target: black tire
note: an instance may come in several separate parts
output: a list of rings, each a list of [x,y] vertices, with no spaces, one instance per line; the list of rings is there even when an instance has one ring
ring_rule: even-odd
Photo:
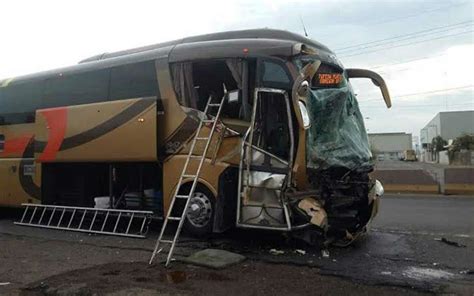
[[[205,187],[201,185],[198,185],[195,190],[193,197],[192,196],[186,217],[184,228],[186,233],[196,237],[205,237],[211,234],[213,229],[213,225],[215,213],[215,196]]]

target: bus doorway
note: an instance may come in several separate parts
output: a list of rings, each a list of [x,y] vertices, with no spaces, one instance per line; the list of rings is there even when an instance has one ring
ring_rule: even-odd
[[[282,192],[290,177],[292,158],[294,147],[290,105],[287,92],[283,90],[266,88],[258,88],[255,93],[251,126],[244,136],[240,166],[237,220],[237,226],[252,228],[290,230],[291,226],[288,207],[282,198]]]

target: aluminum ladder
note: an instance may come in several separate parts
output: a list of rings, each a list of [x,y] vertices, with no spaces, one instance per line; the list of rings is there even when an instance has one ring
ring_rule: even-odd
[[[139,238],[145,238],[146,230],[153,215],[152,211],[123,210],[119,209],[108,209],[81,207],[50,205],[23,203],[22,206],[26,206],[21,219],[19,222],[13,222],[17,225],[79,232],[103,234]]]
[[[209,147],[219,119],[223,105],[227,96],[227,92],[226,89],[224,95],[217,104],[212,102],[212,96],[210,96],[207,103],[204,111],[204,115],[201,119],[191,144],[186,161],[180,176],[179,180],[166,216],[149,263],[152,264],[156,255],[164,249],[159,249],[162,244],[170,245],[168,250],[166,262],[165,266],[168,266],[171,260],[174,249],[177,242],[183,226],[191,198],[194,194],[198,181],[202,166],[205,160],[207,153]],[[175,221],[179,222],[172,239],[164,239],[164,235],[170,221]],[[174,206],[177,199],[181,199],[186,200],[184,208],[180,209],[181,214],[177,216],[172,216]],[[179,190],[184,184],[183,180],[188,180],[189,178],[193,179],[191,188],[188,194],[179,194]],[[193,154],[197,141],[207,141],[201,155],[195,155]],[[196,172],[191,174],[187,171],[191,160],[198,160],[199,162],[198,167]],[[200,136],[201,129],[206,124],[213,124],[207,137]],[[214,115],[210,114],[213,109],[217,108],[217,113]]]

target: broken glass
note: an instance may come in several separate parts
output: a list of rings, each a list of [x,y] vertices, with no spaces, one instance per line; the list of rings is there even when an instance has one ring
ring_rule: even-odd
[[[331,88],[311,89],[307,102],[307,107],[311,123],[311,125],[307,130],[307,167],[318,170],[325,170],[334,167],[342,167],[356,171],[360,168],[370,166],[372,157],[367,134],[362,115],[360,111],[358,103],[352,90],[349,83],[344,86],[339,88]]]

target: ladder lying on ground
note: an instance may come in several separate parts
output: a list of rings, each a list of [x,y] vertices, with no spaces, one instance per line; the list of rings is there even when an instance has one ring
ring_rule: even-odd
[[[203,164],[220,116],[223,105],[227,96],[227,90],[218,103],[212,103],[212,95],[209,98],[204,111],[204,119],[202,117],[188,153],[186,161],[181,174],[175,191],[160,233],[150,260],[148,264],[152,264],[155,257],[162,249],[159,249],[162,244],[168,244],[169,247],[165,266],[168,266],[171,260],[173,252],[183,226],[190,201],[195,191],[201,170]],[[171,239],[164,239],[164,235],[169,221],[178,221],[179,223]],[[172,216],[174,206],[177,199],[182,199],[186,201],[183,208],[177,209],[182,212],[176,216]],[[192,178],[192,185],[188,193],[184,194],[180,194],[179,190],[184,183],[183,181],[190,179]],[[201,155],[194,155],[194,149],[198,141],[206,141],[206,143]],[[187,172],[189,164],[191,160],[198,160],[199,164],[196,173],[191,173]],[[204,137],[200,136],[200,131],[205,124],[212,124],[212,126],[208,136]],[[218,109],[215,115],[210,114],[213,107]],[[208,119],[210,117],[213,119]]]
[[[145,238],[146,231],[149,222],[154,213],[150,211],[122,210],[116,209],[106,209],[79,207],[48,205],[25,203],[21,205],[26,207],[20,222],[13,222],[18,225],[44,228],[73,231],[81,232],[102,234],[141,238]],[[137,227],[139,229],[134,231]]]

